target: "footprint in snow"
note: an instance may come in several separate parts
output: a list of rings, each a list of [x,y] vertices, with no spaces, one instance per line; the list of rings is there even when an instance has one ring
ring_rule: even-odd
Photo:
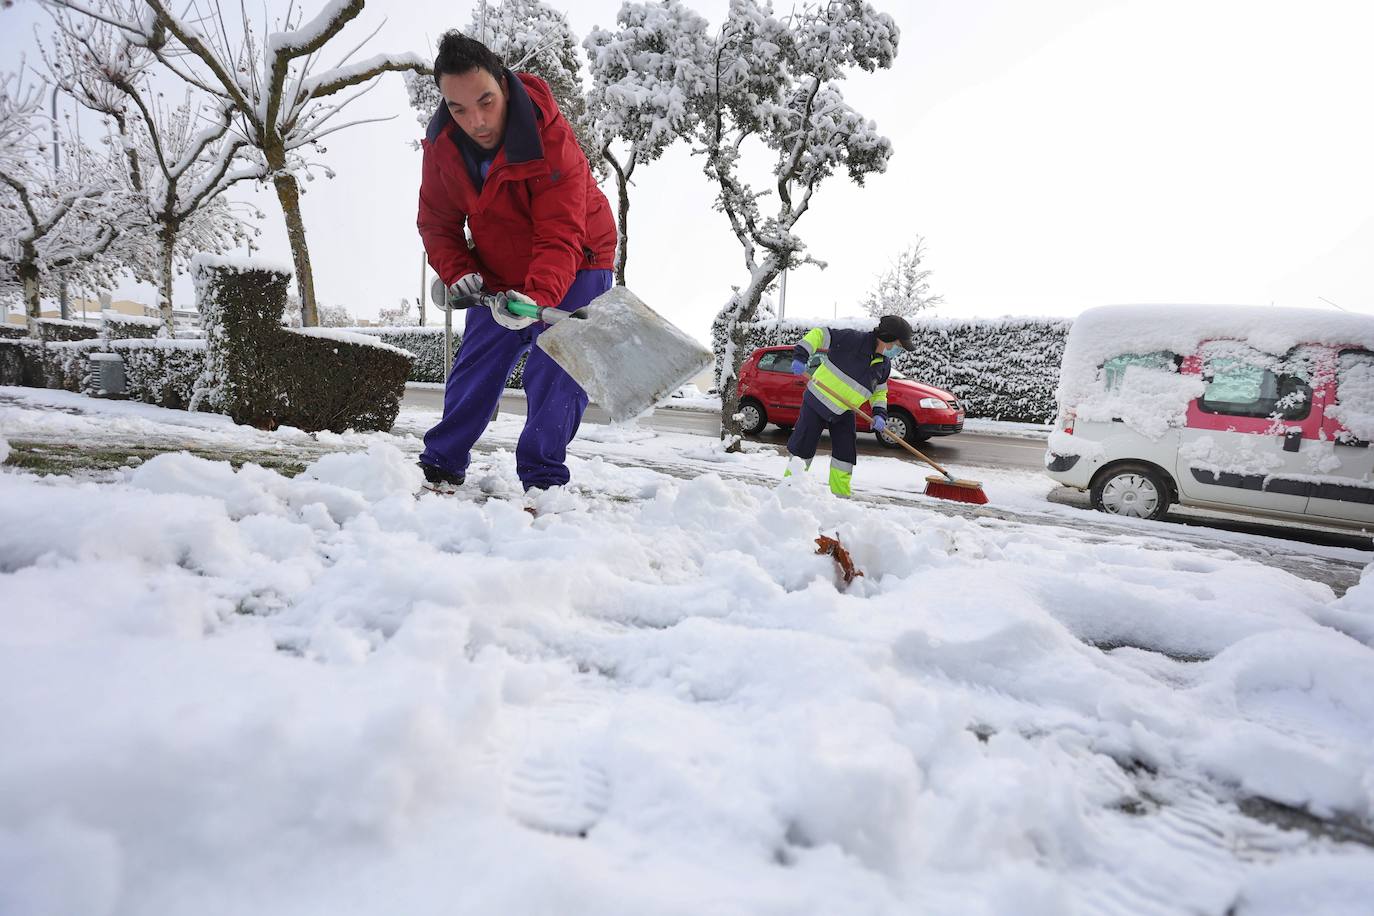
[[[508,813],[530,828],[563,835],[585,836],[607,810],[610,799],[610,782],[603,768],[577,750],[547,748],[522,759],[509,774],[505,795]]]

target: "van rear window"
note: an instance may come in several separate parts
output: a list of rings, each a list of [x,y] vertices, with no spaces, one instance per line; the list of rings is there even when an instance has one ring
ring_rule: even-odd
[[[1102,369],[1105,386],[1108,391],[1120,389],[1127,370],[1132,367],[1140,367],[1168,372],[1176,372],[1180,361],[1174,353],[1162,351],[1139,354],[1122,354],[1107,360],[1103,365]]]

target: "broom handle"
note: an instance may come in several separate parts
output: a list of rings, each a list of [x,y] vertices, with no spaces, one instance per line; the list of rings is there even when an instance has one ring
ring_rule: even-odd
[[[943,467],[910,445],[903,439],[891,436],[884,431],[882,435],[890,441],[894,442],[916,457],[933,467],[947,478],[951,483],[956,479]],[[823,383],[812,376],[807,377],[821,390],[840,403],[845,403],[844,399],[831,390]],[[856,407],[852,409],[860,416],[872,423],[874,418],[864,411],[860,408]]]

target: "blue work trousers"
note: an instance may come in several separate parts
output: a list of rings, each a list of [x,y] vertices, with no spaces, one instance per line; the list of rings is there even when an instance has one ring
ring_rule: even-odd
[[[500,326],[486,308],[469,308],[460,349],[445,389],[443,417],[426,435],[420,461],[465,476],[472,448],[492,419],[509,376],[523,353],[529,354],[522,376],[527,402],[527,418],[516,448],[516,473],[526,490],[566,484],[571,476],[565,463],[567,445],[575,436],[588,400],[585,391],[556,363],[533,343],[547,326],[540,321],[518,331]],[[584,306],[612,287],[612,273],[608,270],[580,270],[558,308],[569,312]]]
[[[787,445],[789,453],[804,460],[808,468],[815,455],[820,437],[825,429],[829,429],[831,437],[831,453],[829,485],[834,495],[846,497],[851,495],[852,477],[857,457],[856,418],[851,410],[836,416],[815,402],[813,393],[806,392],[798,418]]]

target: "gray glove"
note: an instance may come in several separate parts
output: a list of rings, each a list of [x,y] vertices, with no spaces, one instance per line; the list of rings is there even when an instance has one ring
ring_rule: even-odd
[[[473,272],[460,277],[456,282],[445,289],[445,295],[437,301],[441,308],[450,309],[454,307],[469,307],[470,303],[462,303],[467,299],[475,299],[481,296],[483,289],[484,279],[479,273]]]
[[[506,307],[507,300],[524,302],[533,305],[533,301],[523,294],[512,290],[507,292],[487,297],[487,301],[495,320],[502,326],[512,330],[522,330],[539,320],[534,317],[521,317],[511,313]]]

